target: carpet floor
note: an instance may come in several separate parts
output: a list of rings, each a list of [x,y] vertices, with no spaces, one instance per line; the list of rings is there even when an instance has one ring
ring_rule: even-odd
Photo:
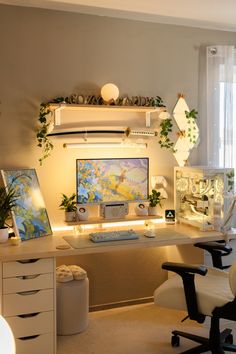
[[[181,352],[195,346],[197,344],[185,339],[180,339],[180,347],[174,348],[170,345],[171,331],[177,329],[205,336],[208,336],[208,330],[193,321],[187,320],[181,324],[181,320],[186,316],[185,312],[164,309],[158,307],[151,303],[100,311],[89,313],[89,325],[86,331],[77,335],[67,336],[58,336],[58,343],[57,354],[172,354]]]

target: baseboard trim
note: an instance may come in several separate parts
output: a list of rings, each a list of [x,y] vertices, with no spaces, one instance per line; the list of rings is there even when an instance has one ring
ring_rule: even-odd
[[[146,297],[144,298],[134,299],[122,301],[110,303],[104,304],[94,305],[89,307],[89,311],[91,312],[104,310],[121,307],[134,305],[148,303],[153,302],[153,297]]]

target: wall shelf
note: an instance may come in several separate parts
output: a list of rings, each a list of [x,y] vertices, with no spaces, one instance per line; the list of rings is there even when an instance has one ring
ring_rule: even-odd
[[[73,111],[82,112],[88,111],[91,112],[119,112],[126,113],[124,112],[131,113],[140,113],[144,114],[145,120],[145,126],[150,128],[151,124],[151,118],[154,114],[157,115],[165,109],[165,107],[157,107],[135,106],[123,106],[101,105],[87,105],[71,104],[67,104],[62,103],[58,104],[50,104],[50,108],[54,113],[54,122],[55,126],[61,126],[62,122],[61,116],[62,112],[68,112],[68,114]]]

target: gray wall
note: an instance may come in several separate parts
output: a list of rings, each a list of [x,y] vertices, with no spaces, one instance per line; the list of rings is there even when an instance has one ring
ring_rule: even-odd
[[[160,95],[171,112],[179,92],[185,93],[189,107],[198,109],[199,75],[199,66],[202,62],[201,48],[210,44],[236,44],[235,33],[197,29],[192,28],[134,21],[37,9],[0,5],[0,83],[0,119],[1,123],[0,138],[0,168],[30,167],[36,168],[52,225],[56,226],[63,222],[63,214],[58,209],[61,192],[70,193],[74,191],[75,157],[94,157],[92,152],[65,152],[59,143],[55,141],[55,151],[41,168],[38,163],[40,152],[36,145],[35,133],[39,104],[58,96],[68,95],[72,93],[97,94],[105,83],[114,81],[120,89],[120,95]],[[158,266],[166,254],[160,250],[139,251],[133,252],[124,252],[108,255],[85,256],[73,261],[88,268],[91,284],[102,284],[92,287],[91,304],[123,300],[151,295],[154,288],[165,278]],[[176,164],[174,157],[168,152],[161,150],[157,144],[148,151],[150,157],[152,173],[166,176],[169,183],[168,192],[170,196],[164,207],[173,207],[173,168]],[[191,157],[192,165],[201,160],[196,150]],[[203,133],[199,150],[204,152],[204,136]],[[136,278],[136,287],[128,286]]]

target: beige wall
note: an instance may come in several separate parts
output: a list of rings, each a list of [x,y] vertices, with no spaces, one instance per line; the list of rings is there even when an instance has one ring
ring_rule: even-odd
[[[52,225],[57,226],[63,223],[63,214],[58,208],[61,193],[73,193],[75,186],[75,158],[116,156],[114,152],[70,151],[63,150],[61,141],[56,141],[53,155],[40,167],[38,163],[40,152],[36,145],[35,133],[39,104],[43,101],[47,101],[57,96],[69,95],[74,92],[88,94],[98,94],[101,86],[108,82],[115,82],[120,89],[120,95],[161,95],[170,112],[175,104],[178,92],[185,92],[189,108],[198,108],[198,87],[199,66],[201,62],[200,47],[210,44],[236,44],[235,33],[215,31],[94,16],[19,7],[0,5],[0,31],[1,35],[0,48],[0,119],[1,123],[0,138],[0,168],[30,167],[36,168]],[[88,268],[92,284],[97,284],[93,288],[92,303],[97,304],[106,301],[114,301],[151,295],[155,287],[163,278],[159,265],[162,260],[158,250],[143,251],[81,257],[81,262]],[[150,156],[151,174],[158,174],[166,176],[169,183],[168,192],[170,197],[164,207],[173,207],[172,174],[176,161],[170,153],[160,149],[157,144],[152,144],[148,151],[142,154]],[[111,276],[107,282],[107,273],[108,264],[113,275],[118,274],[111,286]],[[131,277],[138,279],[134,288],[129,286]],[[198,158],[196,150],[192,155],[192,163],[197,163]],[[132,157],[139,156],[139,152],[132,152]],[[123,156],[131,156],[131,153],[121,152]],[[204,137],[201,144],[204,152]],[[140,254],[143,262],[138,262]],[[140,273],[142,278],[139,285]]]

